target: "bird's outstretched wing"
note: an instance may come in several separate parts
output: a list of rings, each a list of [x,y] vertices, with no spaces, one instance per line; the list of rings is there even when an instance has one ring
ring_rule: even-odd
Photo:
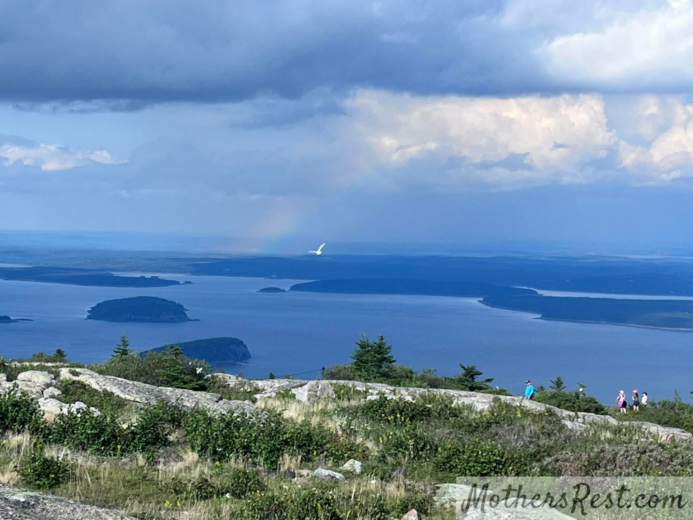
[[[318,252],[322,252],[322,250],[326,244],[327,243],[322,243],[324,244],[321,244],[317,251]]]

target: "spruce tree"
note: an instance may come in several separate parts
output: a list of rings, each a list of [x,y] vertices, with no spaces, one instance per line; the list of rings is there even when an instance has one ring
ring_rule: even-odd
[[[488,378],[480,380],[478,379],[483,373],[474,365],[466,365],[460,364],[460,368],[462,369],[462,373],[456,378],[461,389],[469,391],[478,391],[487,390],[491,388],[490,384],[493,380],[493,378]]]
[[[557,392],[561,392],[565,391],[566,387],[564,382],[561,376],[557,376],[556,379],[551,381],[550,389]]]
[[[395,362],[394,358],[391,354],[392,346],[387,344],[382,334],[377,341],[373,342],[364,336],[356,343],[357,347],[351,354],[353,361],[353,366],[358,378],[367,381],[387,378]]]
[[[113,352],[113,358],[120,358],[128,356],[132,354],[132,350],[130,349],[130,345],[126,335],[122,335],[119,342]]]

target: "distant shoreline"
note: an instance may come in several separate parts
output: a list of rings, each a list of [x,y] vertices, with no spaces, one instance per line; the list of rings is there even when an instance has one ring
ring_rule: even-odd
[[[678,332],[693,332],[693,328],[684,328],[662,327],[629,323],[603,321],[585,320],[556,318],[546,317],[535,311],[520,309],[489,304],[481,299],[475,300],[482,305],[489,308],[499,309],[527,314],[531,314],[535,316],[533,319],[551,322],[560,322],[584,324],[607,325],[620,326],[647,329],[656,330]]]

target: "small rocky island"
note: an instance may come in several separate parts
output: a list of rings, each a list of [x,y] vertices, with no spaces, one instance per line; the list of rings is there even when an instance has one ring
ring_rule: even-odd
[[[286,290],[281,288],[275,287],[265,287],[267,288],[263,288],[258,291],[260,293],[268,293],[272,294],[279,293],[284,293],[289,292]]]
[[[241,339],[230,337],[220,337],[175,343],[183,350],[184,355],[189,358],[196,359],[201,359],[213,366],[223,366],[235,364],[249,360],[251,356],[246,344]],[[167,346],[163,346],[144,352],[161,352],[166,350]]]
[[[197,321],[189,318],[183,305],[172,301],[156,297],[141,296],[136,297],[104,301],[89,309],[87,319],[117,322],[178,323],[192,321]]]

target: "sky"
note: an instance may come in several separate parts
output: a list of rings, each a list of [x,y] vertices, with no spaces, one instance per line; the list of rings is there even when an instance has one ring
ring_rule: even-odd
[[[564,242],[652,246],[693,246],[693,7],[691,0],[491,0],[363,1],[303,0],[113,1],[0,0],[0,230],[163,233],[252,239],[253,252],[285,251],[301,241],[456,243]]]

